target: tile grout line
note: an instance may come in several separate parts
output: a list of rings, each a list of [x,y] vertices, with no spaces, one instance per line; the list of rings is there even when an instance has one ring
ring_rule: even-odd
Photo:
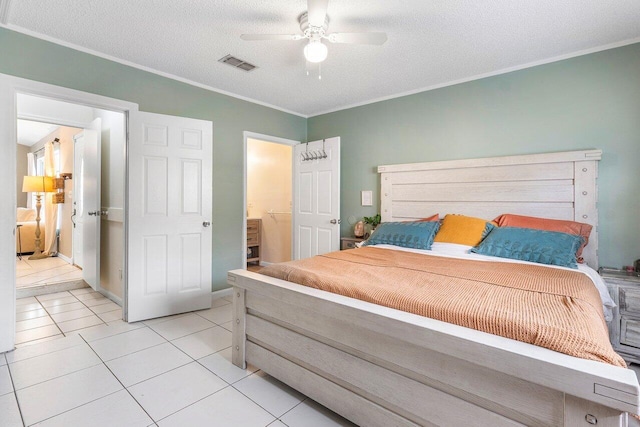
[[[275,418],[275,420],[270,422],[270,424],[274,422],[275,421],[280,419],[280,417],[272,413],[257,402],[237,388],[233,385],[231,385],[232,388],[241,394],[254,403],[266,412]],[[241,381],[254,375],[261,371],[261,369],[258,369],[258,370],[252,373],[241,380],[238,381],[233,384],[236,384]],[[285,414],[303,402],[306,398],[306,395],[303,395],[305,398],[299,402],[292,408],[285,412]],[[282,416],[284,415],[283,413]]]
[[[145,413],[152,421],[155,425],[155,421],[154,419],[141,404],[132,394],[129,390],[115,374],[106,363],[100,356],[91,346],[88,341],[86,341],[81,335],[81,338],[86,344],[96,355],[101,362],[103,366],[107,369],[116,380]]]
[[[13,390],[13,394],[16,401],[16,404],[18,408],[21,419],[23,426],[26,426],[19,399],[18,400],[17,392],[13,378],[13,377],[10,366],[7,359],[5,354],[2,355],[4,356],[7,363],[7,371],[8,371],[12,386]]]

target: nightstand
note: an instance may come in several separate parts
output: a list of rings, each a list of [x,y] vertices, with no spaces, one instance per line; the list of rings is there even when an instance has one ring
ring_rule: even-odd
[[[610,294],[617,306],[613,311],[614,317],[609,326],[610,339],[615,351],[617,352],[628,362],[640,363],[640,277],[626,274],[625,272],[603,272],[601,275],[607,286]]]
[[[356,243],[358,243],[363,241],[366,239],[354,237],[342,237],[341,240],[341,250],[351,249],[356,248]]]

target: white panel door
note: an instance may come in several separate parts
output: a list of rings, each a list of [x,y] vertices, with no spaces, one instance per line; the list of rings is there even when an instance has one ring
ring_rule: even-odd
[[[100,270],[101,180],[101,136],[99,131],[92,129],[85,129],[74,138],[74,160],[79,161],[79,166],[76,170],[76,185],[75,196],[79,202],[76,206],[76,214],[75,219],[80,232],[74,234],[74,254],[78,246],[81,250],[80,261],[83,274],[83,280],[95,290],[99,290]],[[101,127],[99,118],[92,123],[92,127]]]
[[[212,146],[213,122],[140,112],[131,120],[128,170],[129,174],[129,216],[127,256],[127,288],[125,298],[126,319],[130,322],[207,308],[211,307],[211,268],[212,236],[210,224],[212,213]]]
[[[294,147],[294,189],[296,200],[293,220],[294,234],[294,259],[301,259],[333,251],[339,250],[340,236],[340,137],[329,138],[329,139],[301,144]],[[315,160],[304,159],[316,156]]]

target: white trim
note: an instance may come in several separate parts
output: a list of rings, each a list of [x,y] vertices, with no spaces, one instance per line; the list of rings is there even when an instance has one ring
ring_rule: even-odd
[[[242,243],[241,247],[242,257],[242,269],[246,269],[247,259],[246,246],[247,232],[246,234],[247,222],[247,139],[254,139],[262,141],[288,145],[292,147],[301,143],[301,141],[292,140],[248,131],[244,131],[243,134],[243,214],[242,237]],[[292,212],[295,211],[296,202],[295,191],[293,187],[293,176],[292,179]],[[294,234],[293,225],[292,223],[291,244],[291,259],[293,259],[293,248]],[[293,151],[292,153],[292,163],[293,161]]]
[[[67,120],[54,118],[32,114],[24,113],[18,113],[17,118],[19,120],[25,120],[38,122],[56,125],[83,129],[88,127],[90,123],[83,123],[79,121]]]
[[[266,267],[271,265],[275,263],[273,263],[264,261],[262,261],[258,264],[262,267]]]
[[[73,259],[66,256],[59,252],[57,253],[57,257],[58,257],[64,261],[71,265],[73,265]]]
[[[124,151],[125,159],[125,204],[124,209],[126,218],[127,204],[128,167],[127,154],[129,139],[129,128],[132,118],[138,111],[138,104],[85,92],[4,74],[0,74],[0,83],[7,86],[13,95],[11,99],[3,102],[12,102],[12,120],[7,127],[0,127],[0,138],[7,141],[15,141],[17,117],[16,105],[18,93],[38,96],[91,107],[124,113],[127,127],[127,138]],[[125,222],[123,273],[123,296],[127,294],[127,247],[126,243],[128,238],[127,222]],[[10,324],[0,325],[0,343],[8,337],[3,334],[10,329],[11,339],[15,344],[15,321]],[[15,314],[15,296],[16,282],[14,270],[13,280],[4,284],[0,284],[0,288],[4,286],[11,286],[13,295],[13,310]],[[101,288],[97,289],[105,294],[113,301],[123,305],[122,299]],[[6,156],[6,161],[16,156]],[[126,307],[122,310],[126,315]],[[12,193],[14,200],[16,193]],[[15,215],[12,222],[15,223]],[[15,189],[15,184],[11,188]]]
[[[11,3],[11,0],[0,0],[0,25],[4,25],[8,23],[9,19]]]
[[[252,103],[307,119],[309,116],[254,99],[223,90],[166,72],[161,71],[129,61],[122,59],[81,46],[40,33],[12,24],[0,23],[1,27],[30,36],[98,57],[147,72],[203,89]]]
[[[227,288],[211,292],[211,296],[212,300],[214,299],[221,298],[223,297],[232,295],[233,290],[234,289],[230,287],[228,288]]]
[[[602,51],[613,49],[640,42],[640,37],[582,50],[562,55],[505,68],[491,72],[479,74],[459,79],[432,85],[421,88],[356,103],[342,106],[316,113],[309,114],[306,118],[312,118],[318,116],[376,103],[429,91],[482,79],[538,66],[561,61]]]

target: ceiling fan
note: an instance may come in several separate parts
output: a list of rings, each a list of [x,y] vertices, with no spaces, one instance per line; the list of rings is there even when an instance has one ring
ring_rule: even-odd
[[[321,41],[324,39],[331,43],[362,44],[383,45],[387,39],[386,33],[379,32],[357,33],[327,33],[329,21],[327,13],[328,0],[307,0],[308,7],[308,11],[301,15],[299,18],[300,27],[303,34],[242,34],[241,39],[247,41],[280,40],[289,41],[295,41],[305,39],[310,40],[304,49],[304,55],[307,61],[313,63],[320,63],[326,59],[328,52],[327,46]]]

